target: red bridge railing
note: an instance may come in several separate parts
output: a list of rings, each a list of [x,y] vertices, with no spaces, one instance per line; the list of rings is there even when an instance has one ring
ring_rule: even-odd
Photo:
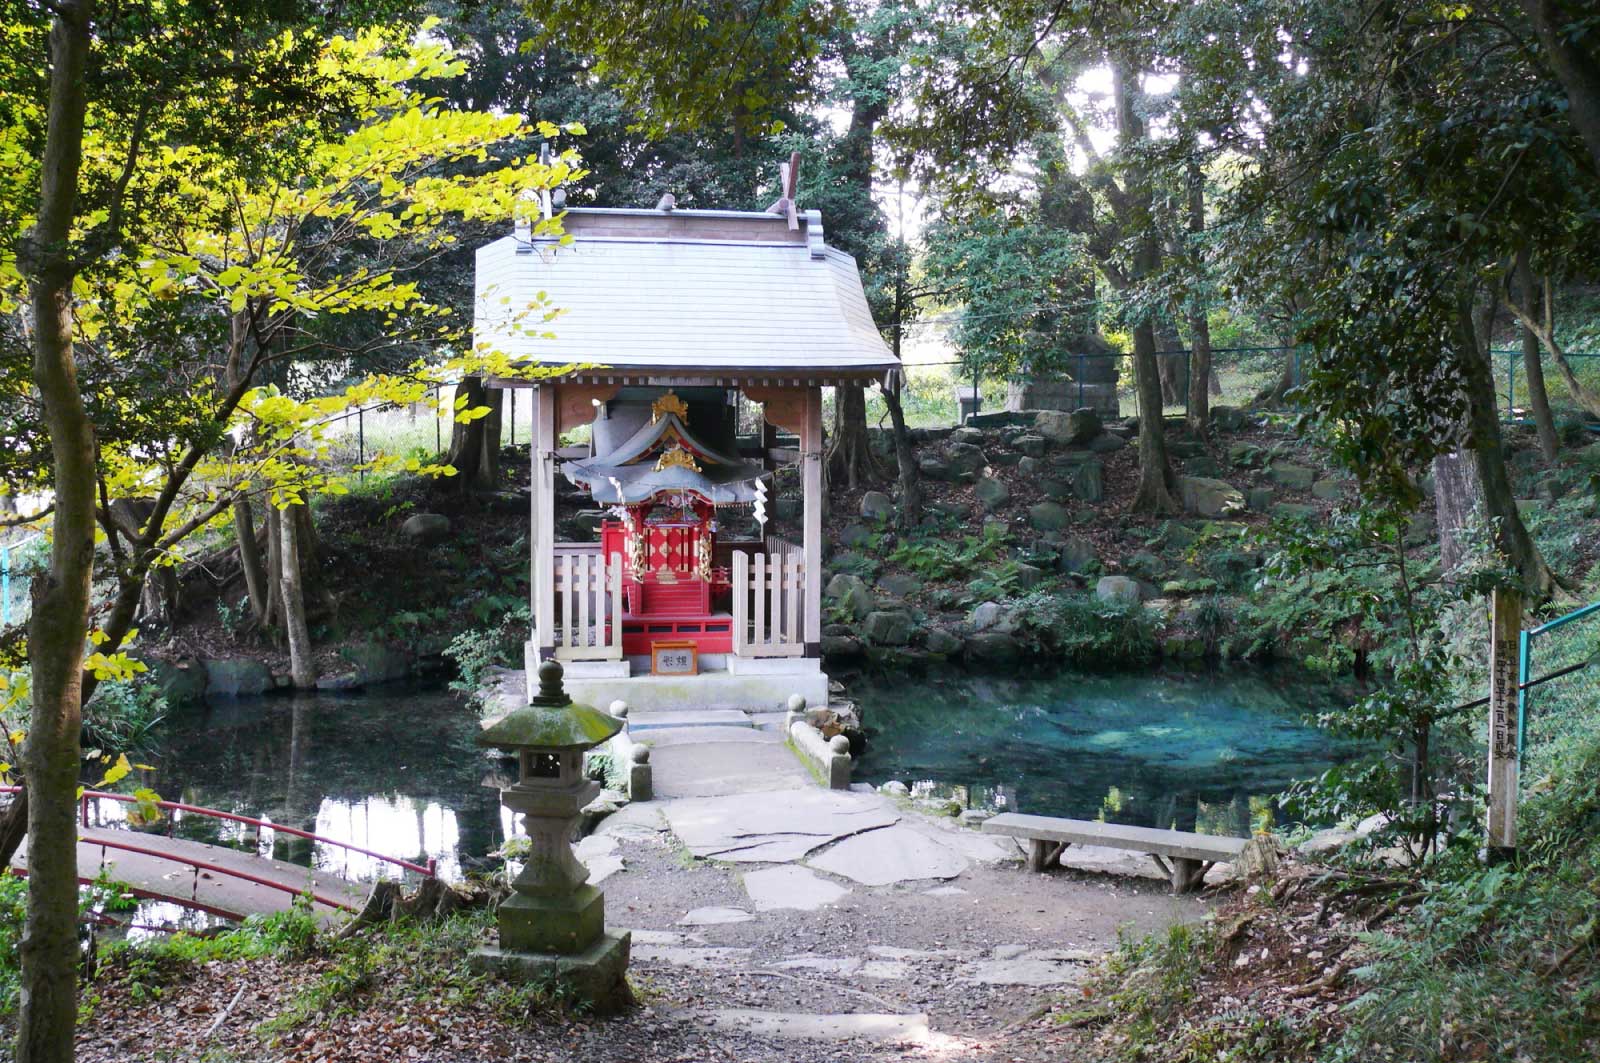
[[[156,806],[167,811],[174,811],[231,821],[288,834],[390,864],[426,877],[435,877],[437,872],[437,860],[430,857],[425,865],[390,856],[347,842],[319,835],[293,827],[256,818],[205,807],[163,800],[155,802]],[[85,828],[90,826],[89,804],[90,800],[108,800],[128,804],[138,804],[139,800],[130,795],[99,791],[85,790],[80,798],[80,822]],[[16,786],[0,786],[0,793],[16,793],[21,788]],[[168,834],[172,834],[172,818],[168,817]],[[235,872],[225,872],[236,877],[249,877]]]

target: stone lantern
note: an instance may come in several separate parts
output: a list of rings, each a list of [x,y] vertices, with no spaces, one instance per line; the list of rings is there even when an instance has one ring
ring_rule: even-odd
[[[573,704],[563,689],[561,664],[549,659],[538,668],[539,689],[529,705],[513,711],[478,735],[478,745],[514,752],[519,760],[518,783],[501,791],[502,804],[522,817],[531,848],[521,873],[512,884],[513,894],[498,906],[499,946],[477,949],[473,958],[477,968],[524,980],[558,979],[599,1010],[625,1005],[630,997],[625,977],[631,935],[605,932],[602,892],[587,882],[589,872],[574,855],[570,839],[581,811],[601,789],[583,775],[583,752],[604,742],[622,730],[623,722],[592,707]]]

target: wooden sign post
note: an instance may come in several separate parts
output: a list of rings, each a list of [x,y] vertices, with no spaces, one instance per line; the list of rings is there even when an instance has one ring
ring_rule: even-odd
[[[1519,781],[1518,742],[1518,685],[1522,603],[1519,593],[1498,588],[1491,595],[1490,671],[1487,841],[1486,856],[1491,863],[1513,858],[1516,852],[1516,813]]]

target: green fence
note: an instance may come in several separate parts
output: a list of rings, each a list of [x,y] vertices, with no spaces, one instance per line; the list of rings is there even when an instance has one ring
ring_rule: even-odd
[[[34,534],[0,544],[0,629],[25,622],[31,610],[30,579],[35,566],[29,562],[37,560],[34,555],[45,546],[42,535]]]
[[[1578,721],[1600,708],[1600,668],[1586,667],[1600,645],[1600,603],[1594,603],[1521,633],[1518,705],[1519,754],[1523,759],[1524,779],[1539,779],[1554,754],[1577,729]]]
[[[1498,399],[1507,423],[1532,424],[1531,409],[1526,407],[1529,394],[1525,364],[1521,349],[1496,349],[1491,352],[1496,371]],[[1548,398],[1553,409],[1579,409],[1568,385],[1549,356],[1542,351],[1540,359]],[[1566,358],[1573,368],[1573,374],[1584,388],[1600,392],[1600,352],[1567,352]]]

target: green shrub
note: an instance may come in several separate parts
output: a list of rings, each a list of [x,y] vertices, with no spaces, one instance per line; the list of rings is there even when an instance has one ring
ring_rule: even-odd
[[[1080,668],[1101,670],[1142,665],[1153,661],[1158,654],[1157,623],[1140,603],[1106,602],[1093,595],[1058,595],[1036,591],[1016,601],[1019,625],[1016,637],[1034,651],[1058,654],[1064,663]]]
[[[157,682],[146,674],[127,680],[107,680],[98,684],[83,713],[83,730],[86,747],[99,747],[103,752],[126,752],[136,750],[147,744],[167,715],[168,703]]]

